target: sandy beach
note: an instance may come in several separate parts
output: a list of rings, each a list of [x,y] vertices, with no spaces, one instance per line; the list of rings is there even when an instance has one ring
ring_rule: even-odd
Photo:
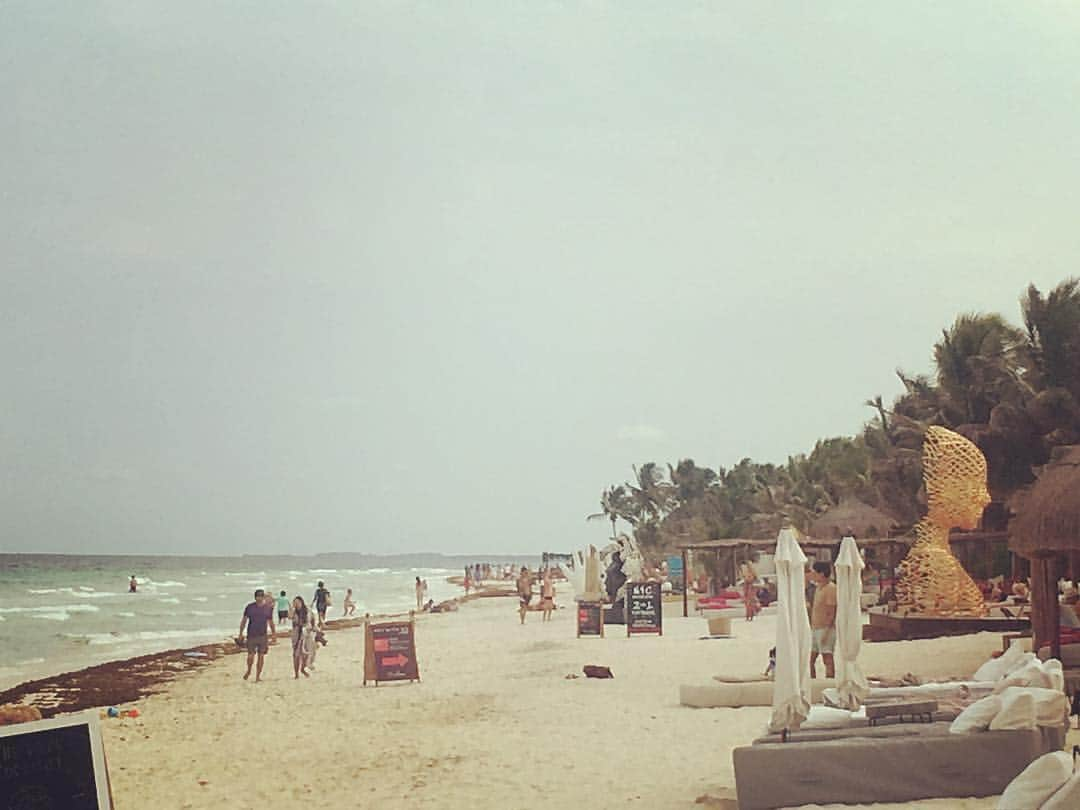
[[[463,604],[456,613],[420,617],[416,633],[422,682],[362,687],[362,630],[354,627],[331,633],[311,680],[293,680],[287,642],[272,647],[262,684],[242,681],[243,656],[227,655],[184,673],[136,703],[140,718],[105,720],[105,742],[117,810],[278,806],[291,800],[340,807],[374,806],[432,808],[618,807],[734,807],[735,787],[730,751],[759,735],[768,719],[769,708],[694,710],[677,704],[680,683],[708,683],[717,672],[754,672],[764,663],[775,631],[774,617],[763,616],[753,623],[734,622],[735,639],[702,641],[703,619],[681,619],[679,604],[666,603],[665,636],[627,638],[614,626],[607,638],[575,639],[572,610],[560,609],[546,625],[534,612],[521,627],[511,599],[482,599]],[[865,645],[862,659],[869,674],[945,677],[970,673],[1000,644],[995,635],[985,634],[958,638]],[[920,807],[991,808],[994,799],[926,801]],[[610,681],[579,678],[583,664],[609,665],[616,677]]]

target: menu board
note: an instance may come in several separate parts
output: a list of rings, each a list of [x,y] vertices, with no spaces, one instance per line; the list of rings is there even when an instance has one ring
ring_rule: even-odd
[[[415,645],[414,626],[413,620],[377,623],[367,622],[365,633],[365,662],[364,685],[370,680],[376,683],[403,680],[420,681]]]
[[[0,727],[0,810],[31,808],[63,808],[67,810],[111,810],[112,804],[97,713],[87,712],[59,719],[35,721]]]
[[[632,582],[626,584],[626,621],[627,635],[654,634],[662,635],[662,601],[661,584],[657,582]]]
[[[603,637],[604,633],[603,616],[603,607],[601,602],[580,602],[577,606],[577,637],[588,636]]]

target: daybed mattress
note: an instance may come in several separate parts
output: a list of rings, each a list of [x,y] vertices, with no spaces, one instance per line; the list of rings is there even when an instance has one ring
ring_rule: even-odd
[[[1065,727],[950,734],[947,721],[924,724],[899,724],[870,728],[795,733],[789,743],[773,742],[766,738],[734,750],[733,757],[740,810],[764,810],[808,804],[894,802],[907,802],[924,798],[998,795],[1030,762],[1045,753],[1063,748]]]

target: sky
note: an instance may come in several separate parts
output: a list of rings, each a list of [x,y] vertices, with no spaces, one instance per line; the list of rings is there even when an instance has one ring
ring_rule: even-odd
[[[1018,298],[1029,282],[1045,289],[1080,271],[1077,193],[1080,188],[1080,10],[1067,4],[664,2],[200,2],[0,1],[0,551],[113,553],[556,552],[604,541],[607,524],[586,522],[605,486],[632,477],[632,464],[688,458],[715,467],[809,451],[817,438],[854,433],[873,415],[864,400],[900,392],[894,371],[931,372],[931,346],[959,312],[998,311],[1019,322]]]

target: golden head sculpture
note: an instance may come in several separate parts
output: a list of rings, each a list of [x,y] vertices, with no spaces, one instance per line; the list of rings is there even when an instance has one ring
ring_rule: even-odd
[[[926,433],[923,450],[923,474],[927,495],[927,515],[916,527],[916,540],[900,567],[900,574],[896,589],[899,610],[913,614],[982,616],[986,614],[985,603],[981,592],[952,553],[949,544],[949,533],[952,528],[972,529],[977,525],[990,499],[986,484],[987,468],[985,457],[973,443],[958,434],[934,425]]]
[[[926,489],[928,506],[927,519],[940,526],[965,529],[975,528],[991,499],[987,487],[987,463],[981,451],[968,439],[939,426],[932,426],[927,431],[923,451],[923,477]]]

